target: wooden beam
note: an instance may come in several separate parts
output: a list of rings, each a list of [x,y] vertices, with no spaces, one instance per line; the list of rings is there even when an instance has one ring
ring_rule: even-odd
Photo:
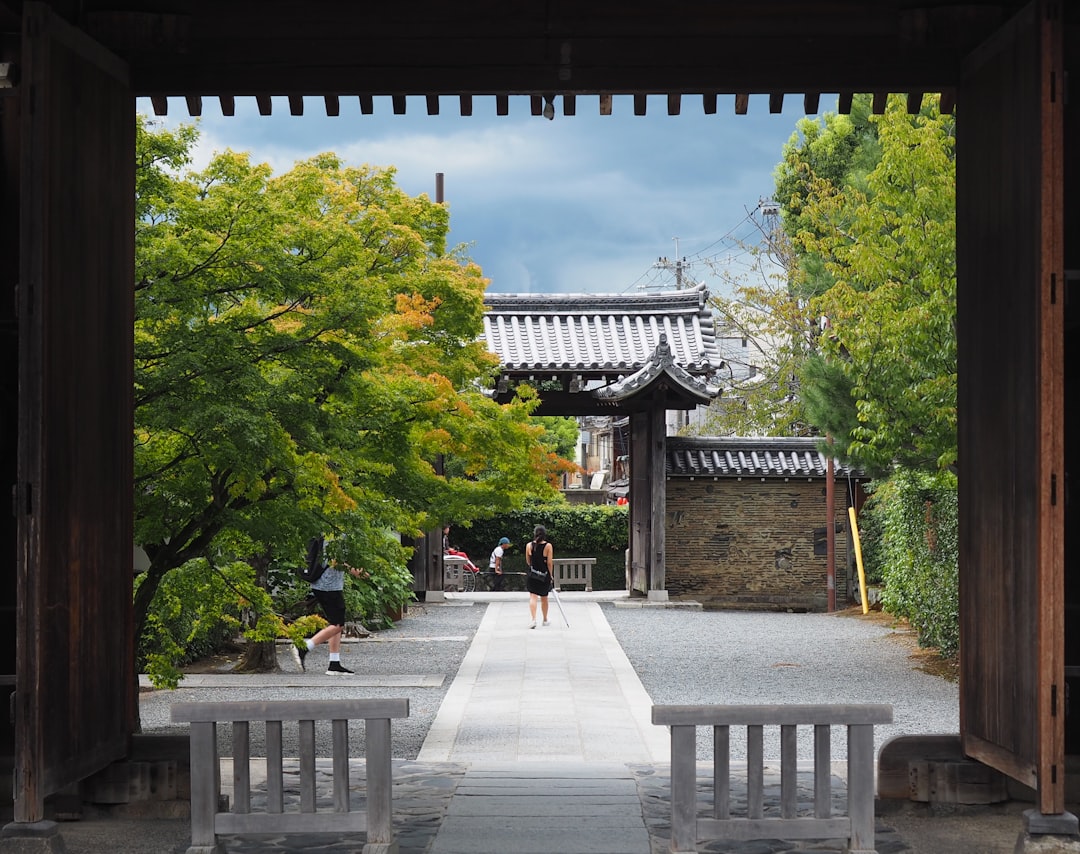
[[[272,114],[272,104],[271,97],[266,94],[257,94],[256,99],[259,113],[264,116],[268,116]]]
[[[405,115],[407,106],[406,97],[404,94],[392,94],[393,115]]]
[[[769,110],[771,114],[782,114],[784,94],[781,92],[774,92],[769,94]]]
[[[543,112],[543,99],[541,95],[530,95],[530,105],[531,115],[536,116],[541,116]]]
[[[576,96],[572,94],[565,94],[562,96],[563,104],[563,114],[566,116],[572,116],[576,115]]]
[[[819,111],[820,93],[814,92],[808,92],[804,94],[804,112],[808,115],[816,115]]]
[[[338,95],[329,94],[324,96],[324,103],[327,116],[331,116],[335,117],[340,115],[340,99]]]
[[[707,115],[714,115],[717,111],[717,92],[707,92],[702,95],[703,107],[704,113]]]
[[[220,108],[223,116],[231,116],[235,115],[235,99],[233,96],[225,95],[220,95],[219,100]]]
[[[847,92],[841,91],[838,96],[838,113],[845,115],[850,114],[853,100],[853,93],[849,91]]]
[[[610,116],[612,113],[612,94],[601,92],[599,96],[599,109],[600,115]]]
[[[668,115],[675,116],[680,115],[681,105],[681,95],[677,93],[670,93],[667,97],[667,105]]]
[[[633,95],[634,115],[639,116],[645,116],[647,113],[647,95],[644,93],[636,93]]]
[[[736,115],[746,115],[748,110],[749,97],[749,93],[736,93],[735,98],[735,111]]]
[[[463,94],[459,96],[459,111],[461,116],[473,116],[473,95]]]
[[[373,98],[371,94],[364,93],[359,95],[359,100],[361,112],[362,115],[371,115],[373,112]]]
[[[164,96],[153,96],[151,99],[152,105],[155,115],[164,116],[168,114],[168,99]]]
[[[289,107],[290,111],[290,115],[297,116],[302,116],[304,112],[304,104],[302,95],[290,94],[288,98]]]
[[[509,105],[508,107],[509,100],[508,96],[504,94],[496,95],[496,112],[498,116],[506,116],[509,112]]]
[[[195,117],[201,116],[202,112],[202,100],[201,96],[193,95],[188,95],[185,99],[189,115]]]
[[[428,115],[439,115],[440,104],[439,103],[439,96],[436,94],[428,94],[426,97],[426,106]]]
[[[921,110],[923,98],[923,92],[909,92],[907,96],[907,112],[911,115],[917,115]]]
[[[888,97],[888,92],[877,91],[873,93],[872,100],[872,112],[877,115],[883,115],[886,108]]]

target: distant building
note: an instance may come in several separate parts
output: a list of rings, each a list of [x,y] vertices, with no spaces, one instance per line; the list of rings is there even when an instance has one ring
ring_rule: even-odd
[[[666,581],[670,596],[692,598],[709,607],[825,611],[828,604],[828,509],[826,501],[827,458],[818,451],[816,438],[710,438],[668,437],[666,449]],[[836,465],[833,511],[836,604],[841,608],[853,591],[853,557],[847,508],[855,500],[862,476]]]

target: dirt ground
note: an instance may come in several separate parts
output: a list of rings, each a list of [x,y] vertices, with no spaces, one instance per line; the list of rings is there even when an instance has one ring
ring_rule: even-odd
[[[914,668],[923,672],[938,676],[951,682],[957,682],[959,675],[959,665],[956,657],[943,657],[937,649],[920,647],[916,633],[907,620],[872,608],[864,615],[860,606],[853,606],[837,613],[841,616],[872,622],[893,629],[893,634],[889,637],[907,648]]]

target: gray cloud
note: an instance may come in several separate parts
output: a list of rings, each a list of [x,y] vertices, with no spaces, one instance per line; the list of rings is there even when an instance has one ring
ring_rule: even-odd
[[[494,116],[494,105],[477,98],[474,117],[455,116],[456,100],[444,99],[445,115],[426,116],[422,99],[411,99],[406,116],[393,116],[389,103],[376,98],[375,115],[361,116],[357,105],[343,101],[341,117],[320,116],[321,99],[310,99],[308,116],[290,116],[285,102],[274,104],[275,115],[264,117],[240,98],[236,117],[215,116],[209,108],[200,123],[203,136],[196,166],[205,164],[212,150],[250,151],[253,161],[268,162],[278,173],[319,152],[333,151],[351,163],[396,167],[400,186],[411,194],[434,194],[436,172],[442,172],[451,216],[451,244],[465,244],[497,292],[623,292],[665,276],[654,265],[659,255],[675,259],[677,236],[680,256],[723,249],[723,240],[773,188],[772,173],[801,113],[796,110],[770,116],[766,99],[752,99],[749,115],[734,116],[733,105],[721,99],[718,113],[707,117],[691,99],[685,99],[682,116],[667,117],[663,99],[650,99],[650,116],[634,117],[630,98],[616,98],[612,116],[599,116],[595,99],[579,98],[576,117],[557,115],[553,122],[529,115],[527,99],[512,100],[509,117]],[[704,266],[692,269],[698,279],[710,275]]]

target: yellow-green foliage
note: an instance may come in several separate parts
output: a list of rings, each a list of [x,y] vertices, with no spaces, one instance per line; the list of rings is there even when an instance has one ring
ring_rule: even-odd
[[[948,472],[930,473],[901,468],[887,480],[876,483],[873,495],[861,514],[872,519],[865,527],[878,535],[867,543],[866,557],[872,564],[870,571],[884,580],[883,606],[890,613],[907,618],[918,634],[920,645],[938,648],[944,656],[955,655],[959,646],[958,585],[958,510],[956,477]]]

